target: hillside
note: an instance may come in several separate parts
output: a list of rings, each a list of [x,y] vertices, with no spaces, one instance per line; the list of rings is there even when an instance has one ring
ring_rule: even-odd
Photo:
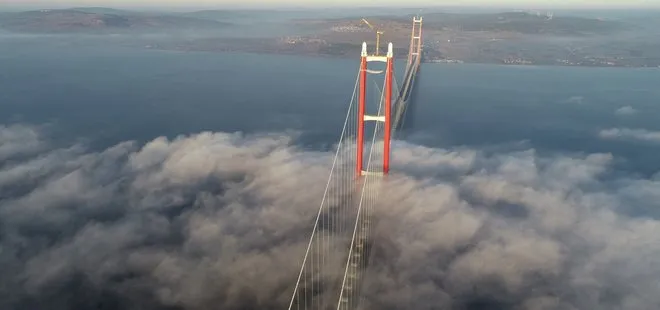
[[[138,12],[116,9],[112,8],[98,7],[78,7],[74,8],[69,9],[71,10],[78,11],[82,12],[98,14],[104,14],[125,15],[135,15],[139,14]]]
[[[155,15],[113,10],[107,9],[96,8],[83,10],[70,9],[62,10],[44,10],[5,14],[0,17],[0,28],[16,32],[41,33],[64,33],[97,32],[119,32],[133,30],[147,31],[152,30],[185,29],[213,29],[227,26],[232,24],[225,22],[171,15]]]
[[[535,14],[524,12],[506,12],[493,14],[469,14],[433,13],[424,15],[424,24],[427,29],[434,29],[438,30],[451,29],[466,31],[502,31],[528,34],[573,35],[605,34],[628,29],[628,25],[619,22],[592,18]],[[407,16],[396,20],[409,21],[413,16]]]
[[[287,13],[282,11],[264,10],[204,10],[200,11],[196,11],[192,12],[180,13],[179,16],[192,18],[205,19],[220,21],[240,20],[241,19],[248,18],[252,19],[257,18],[268,18],[272,16]]]

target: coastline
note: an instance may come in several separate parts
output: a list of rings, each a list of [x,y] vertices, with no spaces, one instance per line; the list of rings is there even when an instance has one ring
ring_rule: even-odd
[[[556,64],[543,64],[529,63],[525,64],[498,62],[484,62],[474,61],[452,60],[445,61],[443,60],[432,60],[430,61],[423,61],[424,64],[433,65],[488,65],[527,68],[541,67],[576,68],[608,68],[631,69],[660,69],[660,64],[657,66],[637,66],[615,65],[574,65],[558,63]],[[352,59],[351,55],[345,54],[340,55],[310,52],[306,53],[291,51],[274,51],[246,49],[221,49],[223,50],[191,49],[163,48],[151,46],[143,49],[152,50],[187,52],[222,53],[244,53],[260,55],[271,55],[300,56],[314,58],[337,59]],[[395,59],[407,59],[407,55],[395,55]]]

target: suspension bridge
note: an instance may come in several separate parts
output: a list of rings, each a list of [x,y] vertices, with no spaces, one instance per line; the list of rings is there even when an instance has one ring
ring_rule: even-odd
[[[323,197],[320,204],[289,305],[289,310],[309,309],[320,310],[346,310],[359,309],[362,301],[363,284],[369,264],[376,220],[374,212],[379,203],[380,191],[390,170],[391,139],[402,124],[422,59],[422,17],[414,17],[407,63],[400,88],[394,74],[394,62],[393,43],[388,43],[387,55],[369,54],[367,44],[362,43],[361,60],[352,95]],[[367,95],[369,87],[368,75],[383,76],[383,87],[376,86],[374,100],[368,100]],[[371,63],[381,66],[380,70],[369,68]]]

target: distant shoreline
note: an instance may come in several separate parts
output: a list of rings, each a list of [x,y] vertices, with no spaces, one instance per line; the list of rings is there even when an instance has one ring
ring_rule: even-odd
[[[281,15],[276,23],[283,28],[275,32],[263,31],[258,27],[250,28],[250,35],[245,35],[236,21],[250,20],[249,24],[267,28],[272,24],[263,24],[264,18],[274,18],[273,12],[216,10],[164,14],[160,12],[143,13],[96,7],[59,10],[45,10],[0,14],[0,33],[19,36],[24,35],[48,36],[69,35],[75,40],[76,36],[95,35],[102,41],[105,34],[119,40],[111,42],[129,47],[182,51],[217,52],[235,52],[292,55],[329,58],[349,58],[359,54],[363,40],[374,40],[373,30],[357,17],[318,15]],[[585,67],[612,68],[660,68],[660,46],[652,30],[643,37],[629,36],[634,31],[653,24],[632,24],[622,21],[588,17],[560,16],[551,12],[523,11],[510,11],[497,13],[471,14],[440,12],[426,12],[424,18],[424,57],[429,63],[486,64],[509,66]],[[366,17],[386,34],[386,40],[395,44],[395,57],[406,57],[410,38],[410,16],[399,14]],[[83,40],[75,44],[87,44]]]
[[[187,47],[183,45],[162,46],[155,42],[132,41],[118,42],[107,42],[107,44],[118,47],[123,47],[140,50],[154,50],[180,52],[225,53],[242,53],[262,55],[275,55],[298,56],[314,58],[339,59],[359,59],[359,51],[343,51],[339,54],[320,53],[315,51],[300,51],[294,50],[290,51],[262,49],[258,46],[247,46],[233,47],[229,46],[204,48]],[[660,64],[656,66],[649,65],[645,66],[623,65],[577,65],[538,63],[531,63],[527,64],[480,61],[456,60],[435,60],[423,62],[428,65],[466,65],[475,64],[505,66],[528,68],[535,67],[567,67],[590,68],[619,68],[642,69],[656,69],[660,68]],[[43,37],[56,38],[59,34],[23,34],[10,32],[5,39],[10,40],[31,40],[30,36],[34,36],[34,40]],[[407,59],[407,54],[395,54],[396,59]],[[94,35],[90,35],[86,38],[100,38]],[[62,34],[62,36],[70,36],[67,34]],[[39,42],[38,39],[33,42]],[[4,38],[0,35],[0,39]]]
[[[485,62],[463,61],[450,62],[438,61],[428,61],[422,63],[429,65],[489,65],[513,67],[524,67],[528,68],[539,67],[551,67],[574,68],[600,68],[643,69],[660,69],[660,65],[656,66],[635,66],[613,65],[576,65],[554,64],[513,64],[494,62]],[[272,55],[295,56],[300,56],[314,58],[337,59],[359,59],[359,56],[353,57],[346,55],[336,55],[317,53],[302,53],[290,52],[268,51],[240,50],[214,50],[192,49],[158,48],[153,47],[151,48],[142,48],[148,50],[174,51],[181,52],[189,52],[218,53],[242,53],[260,55]],[[395,58],[398,59],[407,59],[407,55],[401,55]]]

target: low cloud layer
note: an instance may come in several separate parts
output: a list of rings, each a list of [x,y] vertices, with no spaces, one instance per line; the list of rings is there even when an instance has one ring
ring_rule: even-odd
[[[36,151],[43,145],[41,145],[37,131],[31,127],[19,125],[7,126],[0,125],[0,161],[7,160],[9,157],[18,155],[19,156],[31,153]]]
[[[656,131],[651,131],[644,129],[615,128],[607,129],[599,131],[599,136],[604,139],[634,140],[655,143],[660,143],[660,132]]]
[[[87,151],[81,146],[51,150],[36,129],[24,126],[0,127],[0,263],[4,274],[0,279],[0,309],[285,309],[293,288],[308,235],[323,192],[333,154],[309,152],[293,147],[287,135],[250,136],[209,132],[170,140],[159,138],[141,146],[129,141],[100,152]],[[472,149],[443,150],[398,143],[394,149],[394,171],[383,192],[373,259],[366,282],[366,309],[655,309],[660,307],[660,241],[660,222],[657,213],[660,179],[613,178],[609,166],[613,159],[609,154],[594,154],[581,157],[542,157],[531,151],[487,155]]]

